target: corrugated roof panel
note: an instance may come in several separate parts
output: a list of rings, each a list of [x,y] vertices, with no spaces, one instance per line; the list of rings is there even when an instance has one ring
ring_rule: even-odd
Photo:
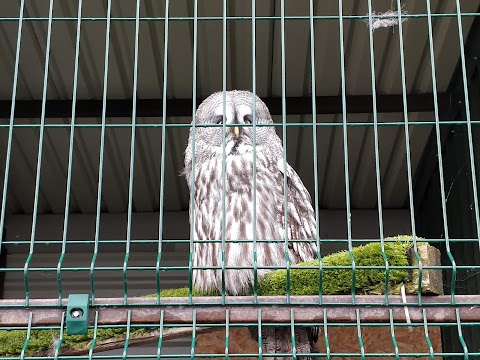
[[[67,99],[72,97],[75,50],[77,2],[55,1],[54,17],[71,16],[71,21],[53,21],[47,97],[51,99]],[[161,146],[161,128],[137,128],[133,204],[134,211],[156,211],[159,205]],[[317,127],[318,155],[318,178],[320,206],[326,208],[343,208],[345,203],[343,127]],[[106,129],[102,210],[122,213],[127,207],[131,132],[129,127]],[[71,203],[71,211],[94,212],[96,208],[100,135],[100,128],[76,128]],[[352,207],[373,208],[377,202],[373,139],[373,127],[348,127],[349,165]],[[15,128],[9,186],[10,195],[8,206],[12,212],[32,212],[39,130]],[[63,212],[68,153],[69,128],[46,130],[39,207],[39,212]],[[379,131],[380,160],[383,206],[392,208],[403,207],[408,195],[403,127],[382,127]],[[105,43],[105,20],[83,20],[81,31],[78,99],[101,99],[103,95]],[[167,97],[172,98],[191,98],[193,89],[193,22],[171,20],[169,24],[168,77]],[[286,96],[307,96],[311,94],[311,75],[309,23],[309,18],[285,21]],[[47,21],[24,21],[17,99],[42,99],[47,27]],[[140,25],[138,98],[161,98],[163,94],[164,21],[142,21]],[[112,21],[107,98],[131,98],[133,89],[135,21]],[[339,24],[337,19],[315,20],[315,82],[318,96],[341,94]],[[281,96],[281,38],[279,19],[272,21],[256,20],[256,86],[259,96]],[[368,25],[362,20],[343,19],[347,95],[371,94],[371,80]],[[403,24],[407,91],[411,93],[432,92],[427,19],[409,18]],[[197,95],[202,98],[222,88],[222,20],[200,20],[198,22]],[[252,89],[252,57],[251,21],[233,20],[227,23],[227,88]],[[168,128],[165,147],[165,210],[184,210],[189,206],[187,186],[179,174],[183,166],[183,153],[188,137],[187,128]],[[398,29],[380,29],[373,32],[377,94],[398,94],[402,91]],[[459,56],[457,17],[435,17],[433,27],[438,92],[446,90]],[[288,128],[287,157],[314,196],[312,128]],[[0,88],[0,98],[10,100],[18,23],[0,21],[1,44],[4,51],[0,56],[2,78],[7,79]],[[417,168],[432,126],[411,126],[410,131],[413,174]],[[135,17],[135,2],[124,0],[112,3],[112,17]],[[84,1],[83,17],[106,17],[106,2]],[[24,15],[28,17],[48,17],[48,1],[27,2]],[[285,1],[286,16],[306,16],[309,12],[309,1]],[[164,4],[156,1],[141,1],[141,16],[164,17]],[[223,1],[199,2],[199,16],[221,16]],[[365,15],[368,11],[367,2],[343,1],[343,15]],[[280,15],[279,1],[257,2],[256,16]],[[171,2],[170,16],[193,16],[193,4],[186,1]],[[228,16],[250,16],[250,2],[228,2]],[[315,3],[316,15],[338,15],[338,1]],[[432,1],[432,13],[455,13],[455,2]],[[404,10],[411,14],[425,14],[425,3],[405,0]],[[347,121],[373,123],[372,114],[348,114]],[[17,16],[18,4],[7,2],[1,4],[2,14]],[[341,123],[342,115],[317,115],[317,122]],[[480,1],[461,1],[463,12],[476,12]],[[409,114],[409,121],[435,120],[432,113]],[[378,121],[404,121],[401,114],[378,114]],[[372,9],[377,12],[387,11],[391,2],[374,0]],[[311,116],[287,116],[287,122],[310,122]],[[463,29],[466,37],[474,17],[463,17]],[[109,123],[131,123],[131,117],[108,119]],[[167,122],[190,123],[190,118],[168,118]],[[139,119],[138,123],[161,123],[161,118]],[[100,123],[100,119],[77,119],[77,123]],[[1,129],[1,137],[6,142],[7,129]],[[47,122],[69,123],[71,119],[55,120]],[[39,123],[38,117],[23,123]]]

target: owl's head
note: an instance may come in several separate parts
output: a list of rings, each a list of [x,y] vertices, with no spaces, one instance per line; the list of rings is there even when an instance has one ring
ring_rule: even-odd
[[[197,163],[207,160],[214,156],[222,156],[224,139],[225,143],[226,156],[233,156],[251,154],[253,150],[254,133],[252,124],[255,119],[256,126],[255,131],[256,145],[260,148],[256,151],[264,151],[271,147],[275,147],[280,142],[273,126],[265,126],[273,123],[270,113],[265,103],[257,96],[248,91],[234,91],[225,91],[225,104],[223,92],[214,93],[204,100],[197,109],[195,120],[195,128],[190,128],[189,142],[185,154],[185,167],[191,164],[192,153],[193,131],[195,131],[195,158]],[[224,133],[223,128],[224,120],[226,126]],[[255,100],[255,117],[254,114],[254,98]]]

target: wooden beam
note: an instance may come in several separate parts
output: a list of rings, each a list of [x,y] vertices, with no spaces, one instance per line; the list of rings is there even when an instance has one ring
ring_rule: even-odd
[[[15,118],[41,118],[42,100],[17,100],[15,108]],[[390,113],[403,112],[403,99],[401,93],[392,95],[377,95],[377,113]],[[103,100],[78,100],[76,106],[76,118],[97,118],[102,117]],[[433,93],[425,94],[415,94],[407,95],[408,112],[432,112],[434,108]],[[312,113],[312,97],[286,97],[286,115],[307,115]],[[72,111],[72,100],[46,100],[46,118],[70,118]],[[106,105],[106,117],[130,117],[132,113],[132,99],[108,99]],[[318,96],[316,100],[317,114],[342,114],[342,96]],[[138,117],[162,117],[162,99],[137,99],[136,113]],[[347,113],[372,113],[373,104],[371,95],[346,96]],[[167,116],[174,117],[190,117],[192,113],[193,99],[167,99]],[[282,115],[282,97],[267,97],[262,99],[269,108],[272,115]],[[0,119],[10,119],[11,100],[0,100]],[[439,106],[443,108],[451,106],[449,98],[445,93],[438,93]],[[203,99],[197,99],[197,107]]]
[[[227,308],[229,312],[229,322],[234,323],[256,323],[258,319],[258,310],[261,310],[262,323],[291,323],[291,309],[295,310],[295,323],[323,323],[325,309],[329,322],[357,322],[357,315],[361,322],[390,322],[390,310],[392,310],[394,322],[406,322],[405,306],[400,295],[388,295],[389,305],[385,305],[385,295],[356,295],[354,305],[350,295],[324,295],[320,305],[318,296],[291,296],[291,304],[286,304],[285,296],[272,296],[258,297],[259,304],[254,305],[252,296],[238,297],[228,297],[225,305],[221,305],[221,297],[194,297],[192,305],[188,305],[188,298],[163,298],[160,305],[156,305],[156,297],[137,297],[128,299],[129,306],[123,305],[123,298],[100,298],[95,301],[100,305],[91,307],[90,325],[94,324],[94,314],[98,311],[98,325],[115,325],[126,324],[129,309],[131,313],[131,324],[159,325],[161,311],[164,310],[164,324],[192,325],[194,313],[198,324],[225,323]],[[426,312],[426,319],[429,323],[444,322],[457,322],[457,308],[461,321],[470,322],[480,321],[480,307],[471,305],[480,303],[480,295],[455,295],[455,306],[450,295],[422,296],[422,305],[418,305],[418,296],[410,295],[405,298],[411,322],[424,322],[423,310]],[[39,299],[30,301],[30,308],[24,309],[24,300],[0,300],[0,327],[18,326],[28,326],[30,312],[35,326],[51,326],[60,324],[65,308],[57,306],[58,299]],[[279,304],[272,307],[272,303]]]

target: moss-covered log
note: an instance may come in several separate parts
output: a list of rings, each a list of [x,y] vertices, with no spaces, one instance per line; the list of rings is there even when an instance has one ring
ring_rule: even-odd
[[[376,295],[385,293],[386,288],[390,294],[398,294],[403,283],[408,294],[418,294],[419,270],[408,271],[409,265],[418,266],[418,260],[412,249],[411,236],[401,236],[393,238],[388,238],[384,245],[385,253],[383,255],[380,243],[376,242],[354,248],[351,255],[348,251],[342,251],[323,257],[321,264],[318,260],[293,266],[290,270],[290,295],[318,295],[320,283],[323,295],[350,294],[352,290],[352,279],[354,279],[356,293]],[[54,353],[59,337],[59,330],[32,330],[26,354],[31,356]],[[0,333],[0,356],[19,356],[26,339],[26,331],[19,330],[7,331],[3,329]],[[286,291],[287,270],[277,270],[267,275],[259,284],[258,295],[284,295]],[[125,336],[125,328],[98,329],[95,351],[102,351],[123,347]],[[60,354],[68,355],[88,353],[93,335],[91,329],[87,335],[64,336]],[[423,270],[421,288],[424,294],[441,294],[443,290],[441,270]],[[418,253],[423,266],[440,265],[440,252],[426,243],[418,245]],[[151,329],[136,329],[130,333],[131,346],[158,340],[159,330]],[[189,297],[188,287],[161,291],[161,297]],[[165,339],[188,335],[192,328],[176,328],[165,331]],[[396,268],[388,270],[388,279],[385,267],[386,258],[390,267]],[[193,291],[194,296],[212,295]],[[352,272],[352,256],[356,269]]]

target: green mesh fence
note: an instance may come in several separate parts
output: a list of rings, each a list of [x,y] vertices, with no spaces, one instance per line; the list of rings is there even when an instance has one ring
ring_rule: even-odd
[[[244,12],[232,13],[239,1],[182,2],[135,0],[76,1],[56,0],[43,1],[21,0],[0,4],[4,80],[0,86],[0,122],[3,182],[0,228],[0,295],[0,358],[112,358],[340,358],[480,358],[480,295],[480,222],[476,172],[479,167],[480,84],[478,58],[480,50],[479,1],[385,1],[271,1],[267,7],[252,0]],[[219,245],[221,257],[197,269],[222,271],[220,290],[203,292],[193,285],[194,244],[206,241],[195,237],[195,227],[169,221],[166,196],[178,191],[182,209],[193,218],[197,185],[192,175],[191,190],[176,184],[183,157],[173,143],[187,141],[188,128],[192,128],[193,175],[195,171],[195,135],[203,127],[218,127],[225,145],[227,133],[238,124],[227,123],[226,93],[247,77],[231,69],[243,61],[252,69],[248,89],[257,95],[260,81],[268,84],[262,96],[276,121],[273,125],[283,141],[283,169],[287,168],[289,140],[295,131],[306,135],[294,144],[313,157],[307,165],[298,149],[296,164],[312,168],[309,183],[317,233],[314,239],[292,239],[288,231],[290,194],[283,192],[282,215],[285,220],[282,239],[259,239],[256,220],[248,239],[228,239],[226,191],[219,197],[221,239],[208,240]],[[319,213],[328,207],[322,176],[339,170],[340,208],[346,231],[343,237],[322,236],[323,223]],[[379,236],[357,237],[351,223],[358,189],[362,190],[361,171],[367,165],[372,173],[375,221],[365,225]],[[406,189],[405,201],[393,207],[408,212],[403,228],[408,235],[392,237],[385,215],[392,207],[385,195],[391,176]],[[214,87],[223,92],[223,112],[219,124],[192,124],[200,101],[211,94],[204,90]],[[157,218],[155,234],[132,235],[141,200],[134,196],[141,186],[156,194],[149,210]],[[289,87],[301,76],[287,61],[293,41],[289,34],[307,41],[301,97]],[[256,275],[243,296],[228,295],[225,272],[250,268]],[[266,242],[279,242],[285,249],[286,267],[260,264],[257,247]],[[253,244],[253,265],[226,265],[227,248],[231,242]],[[288,252],[294,242],[314,242],[317,247],[315,261],[295,263]],[[307,327],[319,328],[314,352],[304,352],[298,330]],[[254,101],[251,122],[240,126],[252,129],[252,160],[257,161],[257,131],[267,125],[257,121]],[[151,48],[158,89],[141,87],[151,77],[141,47]],[[122,213],[109,227],[126,227],[120,237],[103,236],[107,213]],[[48,224],[46,213],[61,216],[61,237],[52,239],[48,232],[57,225]],[[283,329],[280,341],[288,350],[268,348],[272,329]],[[159,153],[144,162],[149,135],[155,134]],[[396,66],[396,76],[389,94],[381,85],[383,75]],[[338,59],[331,68],[321,43],[329,41]],[[151,168],[151,179],[137,186],[137,168]],[[390,128],[396,131],[390,153],[381,138]],[[351,80],[368,73],[369,87],[359,90]],[[32,64],[34,47],[43,55],[42,73]],[[71,225],[80,212],[95,220],[87,225]],[[378,43],[391,46],[385,60],[375,51]],[[228,186],[226,155],[223,151],[222,188]],[[60,180],[48,175],[53,162],[62,168]],[[54,41],[66,35],[73,46],[67,50]],[[272,64],[267,77],[259,64],[265,56]],[[181,228],[186,235],[181,239],[166,234],[173,228]],[[188,73],[189,83],[177,88],[176,78]],[[61,96],[59,75],[71,84]],[[330,145],[325,149],[321,133],[331,131]],[[421,31],[427,35],[422,47],[413,42]],[[319,165],[324,151],[332,157],[322,170]],[[111,74],[112,63],[131,76]],[[356,156],[371,144],[369,160]],[[205,74],[200,71],[210,62],[220,66]],[[363,58],[353,59],[353,44],[362,51]],[[263,217],[260,209],[253,205],[252,219]],[[400,155],[403,172],[395,170],[395,157]],[[283,190],[289,187],[287,171],[282,172]],[[73,294],[87,294],[85,302],[68,297]],[[114,265],[102,258],[109,254],[117,257]],[[290,29],[292,23],[305,25],[302,31]],[[258,188],[253,185],[253,204],[257,204]],[[34,164],[23,173],[19,162]],[[92,207],[78,205],[90,196]],[[115,274],[117,280],[113,286],[106,274]],[[419,52],[417,66],[407,66]],[[354,60],[365,66],[352,71]],[[179,55],[178,44],[184,44],[185,55]],[[352,151],[352,139],[363,139]],[[31,81],[36,91],[23,91]],[[454,39],[455,50],[443,46]],[[257,179],[257,167],[253,165],[251,178]],[[89,169],[88,158],[94,158],[95,168]],[[210,32],[212,41],[198,39]],[[244,24],[244,28],[232,30],[232,24]],[[411,136],[419,128],[423,135]],[[93,75],[86,80],[87,67]],[[84,331],[69,330],[76,325]]]

